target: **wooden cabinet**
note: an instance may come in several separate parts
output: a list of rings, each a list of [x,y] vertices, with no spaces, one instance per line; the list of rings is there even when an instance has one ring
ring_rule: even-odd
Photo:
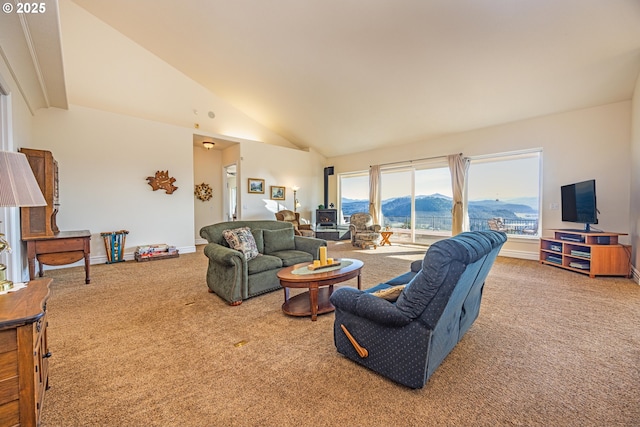
[[[0,296],[0,426],[39,426],[45,392],[48,387],[48,359],[51,355],[47,341],[47,325],[46,304],[52,279],[37,279],[29,282],[26,288]]]
[[[51,237],[59,231],[56,222],[56,217],[59,203],[58,198],[58,165],[50,151],[23,148],[18,151],[26,155],[32,170],[47,203],[48,206],[21,208],[21,228],[22,238],[37,237]]]
[[[618,276],[630,276],[630,266],[631,246],[618,244],[618,237],[625,233],[589,232],[556,229],[558,230],[550,230],[554,233],[553,237],[541,238],[540,245],[539,259],[541,263],[555,266],[580,273],[587,274],[592,278],[599,275]]]

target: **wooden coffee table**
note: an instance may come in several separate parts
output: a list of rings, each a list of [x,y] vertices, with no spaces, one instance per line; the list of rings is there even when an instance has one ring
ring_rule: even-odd
[[[333,290],[333,285],[357,277],[357,287],[361,290],[361,271],[363,264],[361,260],[343,258],[338,260],[345,265],[337,269],[329,270],[303,271],[312,263],[307,262],[293,265],[280,270],[277,275],[284,290],[284,302],[282,306],[283,313],[293,316],[311,316],[312,321],[317,321],[317,315],[332,312],[336,310],[329,300]],[[307,288],[308,291],[289,298],[289,288]],[[293,274],[297,270],[302,270],[305,274]]]

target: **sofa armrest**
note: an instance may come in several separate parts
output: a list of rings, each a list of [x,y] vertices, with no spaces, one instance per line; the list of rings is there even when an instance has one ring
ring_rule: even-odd
[[[395,304],[366,292],[353,288],[345,288],[338,289],[331,295],[330,300],[335,307],[359,317],[365,318],[380,325],[396,327],[408,325],[412,320],[402,312],[396,308]]]
[[[312,255],[315,259],[319,259],[319,248],[322,246],[327,246],[326,240],[312,237],[298,236],[294,236],[295,249],[306,252]]]
[[[380,232],[381,228],[381,226],[377,224],[375,224],[369,227],[373,232]]]
[[[210,243],[205,246],[204,250],[204,254],[211,260],[227,266],[234,266],[238,263],[242,264],[246,262],[244,255],[239,251],[214,243]]]
[[[306,230],[313,231],[312,226],[311,224],[299,224],[298,227],[299,230]]]

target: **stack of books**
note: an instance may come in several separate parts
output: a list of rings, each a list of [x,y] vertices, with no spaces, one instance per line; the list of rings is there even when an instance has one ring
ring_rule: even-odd
[[[135,253],[135,259],[138,261],[147,261],[160,259],[173,258],[178,257],[179,253],[176,247],[165,244],[153,244],[151,245],[146,245],[138,246]]]

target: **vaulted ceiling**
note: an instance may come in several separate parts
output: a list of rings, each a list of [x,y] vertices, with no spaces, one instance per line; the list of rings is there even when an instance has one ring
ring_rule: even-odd
[[[74,2],[267,127],[300,147],[313,147],[328,157],[384,146],[424,141],[440,136],[538,116],[630,99],[640,70],[640,1],[634,0],[178,0],[73,0]]]

